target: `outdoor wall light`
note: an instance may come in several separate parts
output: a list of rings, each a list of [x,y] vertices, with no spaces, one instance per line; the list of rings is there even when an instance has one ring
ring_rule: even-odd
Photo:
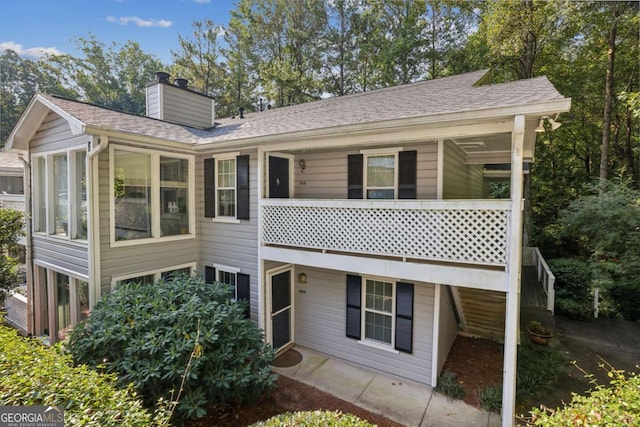
[[[298,163],[302,174],[306,168],[307,167],[306,162],[304,159],[300,159]]]
[[[538,126],[533,130],[538,133],[545,132],[544,123],[545,118],[549,123],[552,131],[554,131],[559,128],[562,124],[562,123],[555,121],[557,120],[557,116],[556,114],[556,119],[553,118],[548,116],[544,116],[540,118],[538,122]]]
[[[307,277],[306,273],[303,272],[299,274],[298,278],[298,282],[301,284],[306,284],[307,282]]]

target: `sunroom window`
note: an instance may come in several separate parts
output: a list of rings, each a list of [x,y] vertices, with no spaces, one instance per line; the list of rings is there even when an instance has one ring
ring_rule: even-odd
[[[112,230],[113,242],[134,242],[146,239],[188,235],[193,233],[194,221],[192,204],[194,171],[192,157],[180,155],[167,155],[149,150],[116,148],[112,147],[111,156],[113,215],[113,225]]]
[[[33,222],[34,231],[58,237],[82,240],[87,240],[87,199],[86,166],[86,150],[72,150],[50,154],[34,156],[33,161],[33,173],[34,199]]]

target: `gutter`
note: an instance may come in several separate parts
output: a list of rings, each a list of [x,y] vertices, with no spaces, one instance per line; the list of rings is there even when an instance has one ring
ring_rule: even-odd
[[[89,305],[90,309],[94,307],[101,293],[100,241],[99,212],[99,174],[98,155],[107,148],[109,141],[109,137],[102,133],[99,137],[94,135],[90,144],[94,146],[87,153],[87,176],[88,182],[91,186],[88,190],[88,208],[87,217],[89,248],[88,246],[89,276],[90,285],[89,300]]]
[[[29,196],[25,198],[25,223],[26,229],[25,248],[25,252],[27,291],[27,334],[32,336],[35,332],[35,319],[36,315],[35,304],[35,291],[34,274],[32,250],[31,229],[31,221],[27,219],[31,217],[32,210],[31,177],[31,165],[28,159],[28,152],[18,155],[24,166],[23,180],[25,186],[24,193]],[[28,177],[25,181],[24,177]]]

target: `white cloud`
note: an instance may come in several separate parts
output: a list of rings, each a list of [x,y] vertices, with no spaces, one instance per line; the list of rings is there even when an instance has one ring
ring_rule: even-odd
[[[156,27],[167,28],[171,26],[172,22],[167,20],[161,19],[160,20],[154,19],[143,19],[136,16],[125,16],[117,18],[112,16],[107,16],[106,21],[112,23],[116,23],[122,25],[126,25],[132,23],[138,27]]]
[[[48,55],[58,55],[62,53],[54,47],[39,47],[25,48],[20,44],[16,43],[12,41],[6,42],[0,42],[0,52],[3,52],[7,50],[12,50],[16,52],[19,56],[30,59],[39,59]]]

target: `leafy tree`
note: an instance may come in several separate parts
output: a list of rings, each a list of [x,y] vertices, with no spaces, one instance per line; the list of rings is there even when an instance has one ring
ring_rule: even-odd
[[[290,2],[283,0],[240,0],[229,27],[230,37],[237,40],[237,46],[247,51],[241,55],[249,61],[252,72],[256,74],[258,82],[265,96],[279,106],[290,105],[317,99],[321,96],[322,44],[317,42],[323,38],[327,23],[324,2],[320,0],[309,0]]]
[[[337,0],[333,2],[328,2],[329,27],[325,39],[325,56],[324,60],[325,90],[330,94],[339,96],[356,92],[357,90],[355,75],[357,69],[356,54],[358,47],[356,41],[356,22],[361,12],[362,2],[358,0]]]
[[[70,97],[75,97],[76,93],[68,87],[65,75],[56,66],[55,62],[52,62],[51,57],[46,57],[36,61],[22,58],[15,52],[11,50],[7,50],[0,54],[0,148],[4,143],[34,93],[40,91]]]
[[[143,52],[137,42],[129,41],[123,46],[113,42],[108,46],[96,39],[95,35],[91,35],[87,38],[79,37],[74,40],[84,57],[65,55],[56,58],[59,66],[65,75],[69,75],[74,89],[87,102],[109,108],[141,115],[145,113],[145,93],[146,84],[151,80],[154,73],[162,69],[162,63],[153,55]]]
[[[178,276],[152,285],[130,284],[122,285],[99,301],[87,320],[74,327],[68,345],[75,363],[104,368],[108,373],[116,373],[120,385],[132,383],[148,404],[153,405],[160,398],[169,398],[172,390],[176,393],[182,392],[177,412],[191,419],[206,415],[205,407],[212,403],[244,403],[257,399],[263,392],[272,388],[275,377],[269,368],[274,352],[265,344],[262,333],[251,320],[244,318],[244,305],[231,300],[232,294],[230,286],[222,284],[206,284],[202,278]]]
[[[624,318],[635,321],[640,319],[640,191],[632,188],[626,182],[618,183],[612,180],[591,188],[590,193],[579,197],[561,212],[557,222],[545,230],[571,253],[577,253],[584,259],[588,259],[591,267],[592,287],[598,287],[606,290],[609,296],[616,305],[619,312]]]
[[[17,268],[18,264],[18,260],[10,255],[10,250],[15,250],[17,241],[24,234],[23,229],[23,214],[16,210],[0,208],[0,300],[3,300],[9,290],[15,287],[18,283],[18,273]]]

